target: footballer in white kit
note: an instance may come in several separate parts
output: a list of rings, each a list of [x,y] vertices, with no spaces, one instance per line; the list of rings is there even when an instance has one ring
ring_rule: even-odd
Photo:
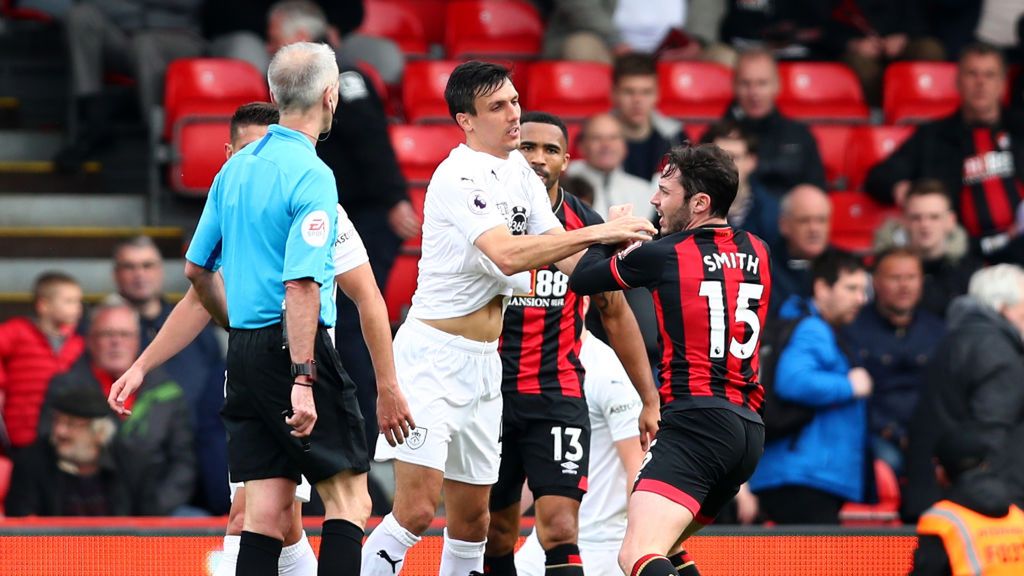
[[[586,576],[624,576],[616,559],[626,528],[627,495],[644,454],[639,441],[638,421],[643,405],[640,397],[630,382],[625,370],[612,349],[598,338],[585,331],[580,353],[580,360],[586,370],[584,383],[591,425],[590,466],[589,487],[580,504],[578,544]],[[543,576],[545,572],[545,554],[534,528],[514,557],[518,576]]]
[[[392,447],[379,437],[375,458],[380,461],[394,458],[443,471],[445,478],[471,484],[490,485],[497,480],[499,461],[499,437],[502,408],[501,391],[501,363],[496,342],[477,342],[441,331],[419,321],[463,316],[480,309],[497,296],[510,296],[518,279],[529,282],[529,272],[517,277],[506,277],[474,243],[480,235],[497,226],[506,225],[512,235],[541,234],[561,226],[550,206],[546,190],[518,149],[510,152],[507,160],[473,150],[464,144],[456,147],[437,169],[427,189],[424,211],[422,249],[417,286],[406,321],[395,336],[395,362],[399,380],[417,425],[405,444]]]

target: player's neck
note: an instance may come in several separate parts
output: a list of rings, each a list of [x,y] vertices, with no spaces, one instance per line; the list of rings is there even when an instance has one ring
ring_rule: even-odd
[[[705,217],[697,218],[695,217],[690,223],[686,230],[690,230],[705,226],[710,226],[727,225],[727,219],[720,217]]]
[[[489,147],[482,144],[474,137],[472,133],[468,133],[466,144],[471,150],[487,154],[503,160],[507,160],[511,152],[510,150],[507,150],[502,147]]]
[[[560,200],[560,184],[557,180],[548,190],[549,200],[553,210],[557,209],[558,204]]]

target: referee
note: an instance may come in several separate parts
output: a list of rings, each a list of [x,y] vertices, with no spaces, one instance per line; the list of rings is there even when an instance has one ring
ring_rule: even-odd
[[[332,172],[317,158],[314,147],[319,135],[329,131],[338,100],[339,73],[333,51],[324,44],[295,43],[276,52],[268,73],[271,93],[280,110],[280,124],[271,125],[266,136],[232,156],[216,177],[186,259],[186,274],[212,317],[230,326],[226,399],[222,414],[229,437],[228,449],[231,480],[246,484],[246,507],[236,574],[276,576],[283,537],[281,526],[290,514],[296,485],[303,473],[316,487],[327,508],[320,554],[320,573],[359,574],[362,533],[371,505],[366,486],[368,460],[363,425],[352,382],[343,371],[327,329],[335,324],[333,248],[337,230],[336,185]],[[223,264],[223,285],[214,272]],[[396,431],[401,442],[404,423]],[[282,319],[281,301],[287,305]]]

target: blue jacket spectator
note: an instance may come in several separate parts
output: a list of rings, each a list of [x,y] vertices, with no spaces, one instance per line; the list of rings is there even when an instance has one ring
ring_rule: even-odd
[[[852,322],[865,302],[867,276],[857,259],[843,253],[829,252],[814,263],[814,297],[807,307],[810,315],[800,322],[779,359],[774,390],[781,399],[811,407],[816,411],[813,419],[794,436],[766,443],[764,456],[750,482],[751,490],[758,494],[765,515],[777,523],[837,523],[839,510],[844,502],[863,500],[867,434],[865,397],[870,393],[870,378],[862,368],[854,368],[834,330]]]
[[[843,332],[850,343],[858,361],[871,375],[875,387],[869,403],[869,429],[875,456],[889,464],[897,474],[902,474],[904,456],[908,443],[907,430],[924,382],[924,373],[935,349],[945,332],[944,322],[920,306],[923,283],[922,264],[916,254],[908,249],[894,249],[878,255],[873,279],[875,301],[863,309],[855,322]]]

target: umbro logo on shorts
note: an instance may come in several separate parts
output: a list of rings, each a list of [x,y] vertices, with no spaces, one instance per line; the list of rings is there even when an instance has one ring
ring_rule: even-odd
[[[429,429],[422,427],[417,427],[411,431],[409,435],[406,439],[406,442],[409,448],[413,450],[420,448],[424,443]]]
[[[576,475],[579,468],[579,465],[574,462],[568,461],[561,463],[562,473],[565,474]]]

